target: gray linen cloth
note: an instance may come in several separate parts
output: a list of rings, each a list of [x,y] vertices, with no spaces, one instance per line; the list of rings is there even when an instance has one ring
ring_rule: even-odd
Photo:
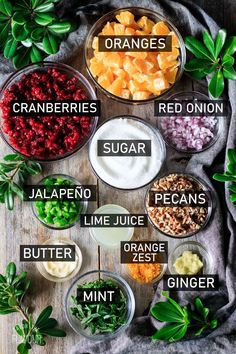
[[[224,191],[224,186],[217,183],[214,186],[217,192],[216,201],[217,205],[212,222],[203,233],[199,233],[197,237],[198,241],[207,245],[214,256],[214,272],[219,274],[220,282],[220,288],[218,292],[201,293],[205,304],[217,313],[221,325],[206,337],[197,340],[193,339],[171,344],[152,342],[150,338],[154,327],[158,328],[161,324],[154,320],[148,315],[134,319],[129,328],[119,337],[110,341],[96,343],[83,339],[71,350],[71,354],[140,354],[173,353],[177,354],[186,353],[234,353],[236,321],[236,278],[236,265],[234,261],[236,254],[235,238],[236,234],[236,208],[228,202],[228,191]],[[61,12],[70,16],[78,16],[80,23],[78,30],[70,34],[67,40],[62,43],[59,53],[48,58],[48,60],[59,61],[70,63],[79,52],[83,50],[83,44],[90,26],[103,12],[115,7],[140,6],[158,11],[174,22],[184,37],[186,34],[198,35],[206,28],[214,37],[219,29],[217,24],[200,8],[193,1],[181,0],[177,1],[165,0],[156,1],[150,0],[145,0],[141,2],[137,0],[128,0],[76,1],[64,0],[58,4]],[[215,145],[210,149],[191,158],[186,167],[186,172],[193,172],[212,185],[212,177],[213,172],[222,170],[225,153],[225,148],[235,147],[236,127],[236,104],[235,100],[236,94],[236,82],[230,81],[228,87],[228,96],[232,111],[231,119],[224,119],[221,134]],[[7,60],[0,58],[0,83],[4,82],[13,70],[12,66]],[[183,170],[179,165],[179,159],[184,156],[176,153],[172,150],[168,150],[167,161],[167,167]],[[198,294],[191,292],[179,293],[170,294],[183,304],[194,298]],[[152,303],[156,302],[160,297],[161,284],[159,284]],[[206,92],[206,81],[202,81],[202,90]]]
[[[235,242],[236,230],[235,226],[236,216],[236,208],[228,202],[224,203],[228,198],[228,191],[223,192],[224,185],[212,185],[212,173],[223,169],[223,165],[219,166],[219,161],[224,160],[225,154],[225,147],[235,147],[236,119],[235,115],[236,109],[235,103],[236,83],[231,81],[228,86],[228,96],[232,111],[231,119],[224,118],[219,139],[211,149],[191,157],[186,167],[186,172],[195,173],[217,190],[216,198],[216,206],[213,220],[204,232],[200,232],[197,236],[197,241],[207,245],[214,258],[214,273],[219,273],[220,289],[216,292],[201,292],[201,296],[209,307],[216,312],[220,325],[215,331],[200,339],[191,339],[171,344],[152,342],[149,333],[153,333],[152,326],[158,328],[162,325],[148,315],[136,318],[126,332],[116,339],[95,343],[83,339],[72,349],[71,354],[100,353],[109,354],[174,353],[227,353],[234,352],[233,347],[235,342],[234,331],[236,327],[236,284],[235,280],[236,272],[234,261],[235,253]],[[140,6],[156,10],[174,22],[183,35],[191,34],[198,35],[204,30],[208,30],[214,37],[219,29],[218,25],[200,8],[191,1],[172,1],[168,0],[154,1],[120,0],[120,1],[101,2],[103,7],[107,2],[112,7]],[[183,170],[179,163],[179,157],[185,157],[169,149],[167,157],[167,169]],[[170,294],[183,304],[184,304],[199,294],[192,292],[181,292]],[[159,284],[152,303],[154,304],[160,297],[161,284]],[[202,90],[206,92],[206,81],[202,81]],[[99,3],[91,8],[96,13],[96,6],[99,10]],[[87,12],[83,7],[82,12]]]

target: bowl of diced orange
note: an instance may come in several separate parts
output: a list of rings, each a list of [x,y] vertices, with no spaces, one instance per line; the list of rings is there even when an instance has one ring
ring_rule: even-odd
[[[180,79],[183,73],[186,55],[184,42],[179,32],[173,24],[160,14],[151,10],[135,7],[114,10],[101,17],[92,27],[87,37],[85,47],[85,58],[87,69],[95,85],[104,93],[110,97],[121,102],[133,104],[147,103],[158,98],[162,97],[168,93]],[[171,36],[171,51],[166,52],[126,51],[127,52],[103,51],[99,51],[98,36],[140,36],[142,35]]]

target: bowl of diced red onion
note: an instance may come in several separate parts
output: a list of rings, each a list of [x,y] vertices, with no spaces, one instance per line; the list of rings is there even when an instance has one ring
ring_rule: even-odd
[[[193,154],[201,152],[211,147],[216,141],[219,135],[221,121],[222,121],[221,117],[209,116],[180,116],[174,115],[172,116],[164,116],[158,118],[158,127],[167,145],[172,146],[176,151]],[[210,100],[207,96],[198,92],[180,92],[169,97],[169,100]]]

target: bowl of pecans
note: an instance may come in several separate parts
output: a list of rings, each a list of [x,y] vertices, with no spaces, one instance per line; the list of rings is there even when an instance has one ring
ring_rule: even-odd
[[[145,201],[145,205],[149,220],[153,227],[166,236],[177,238],[183,238],[192,236],[205,228],[211,217],[213,209],[212,194],[211,188],[206,183],[192,175],[181,173],[171,173],[161,177],[153,183],[147,193]]]

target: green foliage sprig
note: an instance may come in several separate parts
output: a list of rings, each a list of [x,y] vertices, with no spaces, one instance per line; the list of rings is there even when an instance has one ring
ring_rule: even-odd
[[[178,341],[184,338],[190,328],[194,331],[195,336],[199,336],[204,333],[207,329],[213,329],[217,327],[218,323],[217,319],[213,319],[210,313],[209,308],[203,306],[202,302],[200,298],[196,298],[193,305],[189,304],[186,306],[182,307],[175,301],[166,295],[165,291],[161,294],[166,297],[168,301],[166,302],[159,302],[154,305],[151,309],[151,313],[153,317],[159,321],[168,323],[168,324],[156,332],[152,337],[153,340],[162,340],[170,342]]]
[[[27,160],[17,154],[10,154],[3,157],[4,162],[0,162],[0,202],[5,203],[8,210],[13,210],[14,206],[14,198],[16,195],[22,200],[24,200],[24,193],[23,186],[29,176],[38,174],[42,172],[42,168],[39,163]]]
[[[232,183],[228,188],[230,191],[230,200],[233,204],[234,203],[236,202],[236,150],[234,149],[228,149],[227,154],[228,162],[227,169],[223,174],[217,173],[215,173],[212,178],[220,182],[232,182]]]
[[[59,0],[0,0],[0,50],[7,59],[11,59],[15,68],[19,68],[31,63],[42,61],[46,55],[54,54],[58,52],[60,43],[65,37],[66,34],[74,30],[75,26],[71,21],[60,19],[56,15],[54,3]]]
[[[236,51],[236,36],[227,38],[227,33],[225,29],[221,29],[217,35],[215,41],[208,32],[203,32],[203,41],[201,41],[192,36],[187,36],[185,39],[186,48],[196,57],[185,64],[185,69],[193,79],[201,79],[211,74],[212,74],[208,87],[210,94],[215,98],[219,98],[223,93],[225,85],[225,79],[236,80],[236,72],[234,68],[235,60],[233,56]]]
[[[23,317],[22,324],[14,326],[17,333],[21,338],[22,342],[17,346],[17,353],[22,354],[28,354],[34,343],[40,346],[45,346],[46,342],[45,338],[48,336],[59,337],[65,337],[66,333],[62,330],[57,328],[57,321],[53,318],[50,317],[52,312],[52,306],[48,306],[41,312],[36,321],[33,320],[33,317],[28,308],[24,308],[22,304],[24,298],[30,286],[30,281],[27,277],[27,272],[21,272],[18,276],[16,273],[16,265],[13,263],[9,263],[6,269],[5,275],[0,275],[0,314],[5,315],[16,312],[20,313]]]

